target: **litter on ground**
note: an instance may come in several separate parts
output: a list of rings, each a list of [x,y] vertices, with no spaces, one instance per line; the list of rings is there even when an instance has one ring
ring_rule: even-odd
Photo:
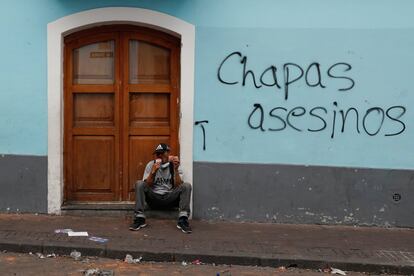
[[[76,237],[88,236],[88,232],[82,231],[80,232],[70,232],[66,233],[69,234],[67,235],[71,237],[78,236]]]
[[[70,257],[71,257],[75,260],[77,261],[81,260],[81,252],[75,250],[71,252]]]
[[[142,258],[143,257],[140,257],[135,259],[131,256],[133,255],[127,254],[124,260],[124,262],[131,264],[132,264],[136,263],[134,264],[141,262]]]
[[[53,232],[55,233],[59,234],[57,233],[63,233],[67,234],[69,232],[73,232],[73,230],[71,229],[57,229]]]
[[[113,271],[111,270],[102,270],[95,268],[93,269],[88,269],[83,271],[83,275],[86,276],[111,276],[115,275]]]
[[[199,265],[203,263],[198,259],[197,259],[193,261],[192,262],[193,265]]]
[[[89,240],[97,242],[104,243],[108,241],[108,239],[99,237],[91,236],[89,239]]]
[[[333,274],[346,275],[346,272],[339,269],[333,268],[331,268],[331,274]]]

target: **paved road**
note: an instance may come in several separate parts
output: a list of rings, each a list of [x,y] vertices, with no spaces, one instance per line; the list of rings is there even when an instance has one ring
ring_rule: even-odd
[[[327,276],[332,274],[317,271],[293,268],[285,269],[281,268],[261,267],[243,266],[215,265],[199,265],[189,264],[184,266],[180,263],[166,263],[144,262],[136,264],[129,264],[119,260],[100,258],[83,257],[81,260],[77,261],[68,256],[60,256],[49,258],[40,259],[36,254],[10,253],[1,252],[0,255],[0,275],[5,276],[13,275],[17,276],[46,275],[84,275],[84,271],[91,269],[98,269],[102,271],[111,272],[115,275],[123,275],[127,276],[131,275],[153,275],[157,276],[174,275],[208,275],[219,276],[242,275],[248,276],[265,275],[272,275],[293,276],[297,275],[304,276]],[[347,272],[347,275],[355,276],[370,275],[364,273]]]

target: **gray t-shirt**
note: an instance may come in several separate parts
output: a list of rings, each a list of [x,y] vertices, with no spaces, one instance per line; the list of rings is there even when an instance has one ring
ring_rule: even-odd
[[[160,194],[162,195],[171,192],[173,187],[172,186],[170,167],[169,162],[168,162],[164,164],[161,164],[160,168],[156,171],[156,173],[154,177],[154,184],[150,187],[152,188],[154,193]],[[146,166],[143,177],[143,180],[146,180],[148,176],[149,176],[152,170],[153,164],[154,166],[154,161],[150,161]],[[178,172],[181,178],[182,176],[182,172],[180,168],[179,167]]]

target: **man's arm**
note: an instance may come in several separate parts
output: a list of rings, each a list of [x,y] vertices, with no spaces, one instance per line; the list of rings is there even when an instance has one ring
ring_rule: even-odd
[[[160,163],[155,162],[151,164],[151,161],[147,166],[145,170],[144,176],[144,180],[148,186],[152,186],[154,183],[154,181],[155,175],[160,166]]]
[[[183,183],[183,181],[182,180],[179,172],[177,168],[176,170],[174,167],[174,186],[177,187]]]
[[[177,187],[183,183],[181,176],[181,171],[179,169],[180,162],[177,156],[173,156],[175,157],[172,157],[172,161],[174,166],[174,186]]]

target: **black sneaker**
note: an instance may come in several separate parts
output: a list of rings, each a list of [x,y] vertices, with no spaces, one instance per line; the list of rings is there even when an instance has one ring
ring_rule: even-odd
[[[189,224],[188,219],[187,217],[183,216],[179,218],[177,223],[177,227],[179,230],[180,228],[183,233],[191,233],[192,231],[192,230]]]
[[[130,225],[129,230],[136,231],[137,231],[141,228],[143,228],[147,226],[147,224],[145,222],[145,218],[141,217],[137,217],[133,220],[135,221]]]

